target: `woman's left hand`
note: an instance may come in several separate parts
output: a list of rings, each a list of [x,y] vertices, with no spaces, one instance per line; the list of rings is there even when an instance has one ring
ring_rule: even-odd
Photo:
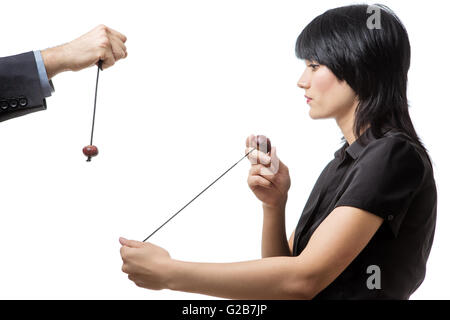
[[[119,240],[122,245],[120,252],[123,262],[122,271],[128,274],[128,278],[138,286],[141,287],[154,290],[159,290],[168,288],[169,277],[168,276],[168,266],[172,260],[168,252],[164,249],[154,244],[120,238]]]

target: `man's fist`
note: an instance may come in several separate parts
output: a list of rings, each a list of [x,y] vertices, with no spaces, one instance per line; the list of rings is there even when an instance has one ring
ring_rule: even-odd
[[[100,60],[103,60],[102,68],[105,69],[115,64],[116,61],[127,57],[127,50],[125,44],[127,39],[126,36],[104,25],[99,25],[91,31],[68,43],[56,47],[43,50],[41,52],[47,73],[49,79],[61,72],[68,71],[78,71],[94,65]]]

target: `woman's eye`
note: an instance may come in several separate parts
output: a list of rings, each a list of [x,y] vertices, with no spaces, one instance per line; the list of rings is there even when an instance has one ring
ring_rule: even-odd
[[[317,64],[310,64],[309,67],[311,67],[313,70],[314,71],[320,66]]]

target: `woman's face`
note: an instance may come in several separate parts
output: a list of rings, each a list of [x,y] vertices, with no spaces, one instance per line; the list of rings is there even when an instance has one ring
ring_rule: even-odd
[[[305,89],[305,95],[312,99],[307,101],[310,106],[309,116],[313,119],[335,118],[337,120],[353,113],[356,106],[355,102],[357,99],[356,95],[352,88],[348,85],[346,81],[339,81],[335,75],[325,65],[321,65],[314,61],[305,60],[306,68],[297,84],[301,88]]]

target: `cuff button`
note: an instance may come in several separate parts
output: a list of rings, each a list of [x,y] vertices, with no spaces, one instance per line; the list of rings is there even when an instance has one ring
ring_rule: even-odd
[[[26,98],[20,98],[19,100],[19,104],[22,108],[23,107],[27,106],[28,102]]]
[[[7,110],[9,106],[7,101],[3,100],[1,101],[0,102],[0,110],[3,110],[1,111]]]
[[[12,108],[16,108],[18,105],[18,101],[15,99],[10,99],[9,102],[9,106]]]

